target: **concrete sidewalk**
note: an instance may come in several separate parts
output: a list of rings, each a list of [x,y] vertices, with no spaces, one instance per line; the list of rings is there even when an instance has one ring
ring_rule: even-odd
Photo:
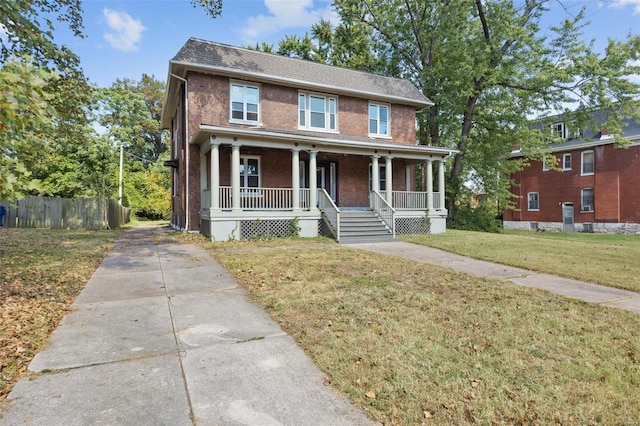
[[[640,294],[633,292],[551,275],[538,273],[532,271],[469,258],[437,249],[416,244],[398,241],[380,243],[350,244],[346,246],[437,265],[478,276],[506,280],[519,285],[536,288],[572,298],[630,311],[640,314]]]
[[[171,239],[171,230],[157,228],[137,228],[125,233],[102,263],[52,336],[50,345],[35,357],[29,367],[30,374],[17,383],[0,410],[0,425],[85,425],[90,424],[123,425],[367,425],[374,423],[331,387],[323,385],[324,376],[288,335],[259,308],[247,300],[245,293],[227,272],[195,245],[181,245]]]

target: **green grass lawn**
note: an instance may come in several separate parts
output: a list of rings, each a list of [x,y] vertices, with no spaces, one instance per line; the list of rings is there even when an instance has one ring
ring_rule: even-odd
[[[387,425],[452,424],[561,424],[566,425],[635,424],[640,417],[640,315],[578,301],[501,281],[479,278],[430,265],[341,246],[327,240],[289,239],[240,243],[201,243],[307,352],[327,375],[327,381],[349,396],[375,420]]]
[[[408,236],[401,237],[406,241],[425,245],[479,259],[532,270],[634,291],[640,292],[640,236],[612,234],[558,233],[547,232],[509,231],[502,234],[498,234],[450,230],[443,234]]]

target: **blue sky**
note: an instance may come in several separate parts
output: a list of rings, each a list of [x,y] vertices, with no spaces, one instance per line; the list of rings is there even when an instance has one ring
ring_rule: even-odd
[[[129,78],[139,80],[143,73],[153,75],[160,80],[165,80],[169,62],[190,36],[240,46],[265,41],[274,45],[285,34],[302,34],[321,18],[336,20],[329,0],[224,0],[222,16],[211,20],[200,7],[194,8],[188,0],[131,0],[127,1],[101,0],[84,0],[82,4],[86,38],[80,39],[75,37],[60,24],[55,36],[56,41],[69,47],[80,56],[85,73],[92,82],[102,87],[110,86],[117,78]],[[550,24],[556,24],[568,14],[577,14],[582,6],[587,6],[587,19],[592,22],[588,29],[588,39],[596,39],[596,45],[600,50],[605,46],[608,38],[623,39],[630,33],[640,34],[640,0],[550,0],[549,5],[551,9]]]

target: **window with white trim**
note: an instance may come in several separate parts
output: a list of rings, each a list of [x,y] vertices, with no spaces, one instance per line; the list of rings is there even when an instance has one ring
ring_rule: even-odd
[[[544,161],[543,161],[542,165],[542,169],[543,171],[547,171],[549,170],[549,166],[548,162]]]
[[[337,98],[325,95],[312,93],[299,92],[299,128],[304,129],[327,131],[337,131]]]
[[[594,211],[594,192],[593,188],[583,188],[581,191],[581,212],[590,212]]]
[[[369,103],[369,136],[377,136],[388,137],[390,136],[389,115],[389,106],[381,104]]]
[[[528,195],[528,210],[531,211],[538,211],[539,209],[539,193],[535,192],[529,192]]]
[[[571,170],[572,168],[572,158],[571,153],[565,153],[563,156],[563,170]]]
[[[232,82],[230,90],[231,91],[230,102],[230,121],[241,122],[249,122],[254,124],[259,122],[259,86]]]
[[[594,151],[585,151],[581,153],[581,175],[590,175],[594,174],[595,167],[594,166]]]
[[[386,191],[386,165],[379,164],[379,175],[378,173],[379,181],[379,190],[382,191]],[[373,189],[373,181],[372,164],[369,164],[369,190],[372,191]]]
[[[570,138],[575,139],[579,139],[583,137],[583,130],[579,127],[577,122],[574,119],[571,124],[571,127],[568,132]]]
[[[261,186],[260,163],[260,157],[256,156],[241,156],[240,161],[240,187],[244,189],[247,188],[258,188]]]
[[[564,122],[555,122],[557,123],[553,123],[550,127],[551,133],[552,134],[554,138],[560,138],[564,139],[568,138],[568,130]]]

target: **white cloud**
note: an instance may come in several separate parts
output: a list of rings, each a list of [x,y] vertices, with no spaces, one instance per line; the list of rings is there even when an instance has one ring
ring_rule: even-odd
[[[319,7],[314,9],[314,0],[264,0],[265,5],[268,10],[268,14],[262,14],[247,18],[241,32],[244,41],[249,44],[261,41],[265,41],[267,37],[286,29],[306,27],[310,29],[311,26],[322,18],[328,20],[334,24],[338,22],[338,16],[331,8],[331,2],[326,2],[326,7]]]
[[[142,39],[142,34],[146,29],[139,20],[132,18],[128,13],[121,11],[117,11],[106,8],[102,10],[108,28],[103,34],[104,39],[115,49],[127,52],[133,52],[138,50],[138,45]]]
[[[622,9],[628,6],[633,6],[634,11],[633,12],[634,16],[636,14],[640,14],[640,0],[613,0],[609,3],[608,3],[610,7],[617,9]]]

